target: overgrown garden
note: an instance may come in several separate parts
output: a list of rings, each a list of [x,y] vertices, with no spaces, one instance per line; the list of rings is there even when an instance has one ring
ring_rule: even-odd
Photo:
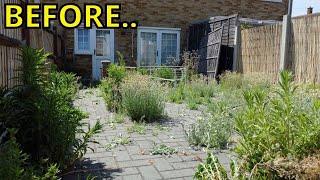
[[[217,82],[197,74],[189,68],[184,80],[175,85],[162,79],[173,78],[169,69],[164,67],[157,70],[152,74],[143,69],[127,72],[125,68],[117,65],[111,65],[109,73],[109,77],[101,83],[100,87],[107,104],[114,104],[110,110],[128,115],[130,119],[138,123],[160,122],[159,120],[165,119],[164,108],[166,102],[185,104],[188,108],[203,110],[203,116],[199,117],[193,125],[186,130],[187,135],[190,145],[207,149],[209,155],[207,160],[199,165],[194,177],[200,179],[285,179],[315,177],[319,177],[319,156],[320,140],[319,97],[319,87],[315,85],[298,85],[294,83],[292,73],[283,70],[279,76],[279,82],[273,83],[266,77],[261,75],[247,76],[234,73],[227,73],[221,76]],[[220,165],[218,159],[211,153],[213,149],[228,149],[236,154],[236,158],[231,164],[230,172]]]

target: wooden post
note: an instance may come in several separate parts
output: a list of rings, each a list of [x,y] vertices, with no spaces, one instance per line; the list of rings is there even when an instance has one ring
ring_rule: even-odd
[[[236,71],[238,70],[237,63],[239,62],[240,54],[240,49],[241,45],[240,47],[241,41],[241,27],[239,21],[239,19],[237,18],[235,34],[234,47],[233,60],[233,64],[232,71]]]
[[[289,0],[288,10],[288,14],[283,17],[282,34],[281,46],[280,59],[280,71],[287,69],[287,63],[289,55],[289,43],[291,36],[291,20],[292,8],[293,0]]]

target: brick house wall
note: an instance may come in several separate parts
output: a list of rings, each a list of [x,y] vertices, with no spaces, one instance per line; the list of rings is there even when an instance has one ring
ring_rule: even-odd
[[[213,16],[225,16],[233,14],[239,14],[240,17],[244,17],[258,19],[282,20],[283,15],[287,13],[287,5],[288,0],[284,0],[281,2],[273,2],[262,0],[159,0],[106,0],[101,0],[97,1],[89,0],[70,0],[66,2],[79,4],[81,7],[83,3],[91,2],[95,3],[99,2],[102,6],[106,3],[117,3],[121,2],[122,8],[121,19],[129,22],[135,20],[139,21],[139,26],[141,26],[175,28],[181,28],[181,52],[186,49],[187,43],[187,31],[190,23],[201,20],[205,20]],[[129,65],[135,65],[137,54],[137,31],[128,29],[115,30],[115,51],[119,51],[124,54],[126,60]],[[74,30],[66,30],[66,34],[67,42],[66,46],[69,59],[67,60],[77,63],[77,59],[81,58],[81,56],[76,57],[76,59],[72,56],[74,44]],[[54,0],[47,0],[47,2],[54,2]],[[61,4],[61,1],[55,0]]]

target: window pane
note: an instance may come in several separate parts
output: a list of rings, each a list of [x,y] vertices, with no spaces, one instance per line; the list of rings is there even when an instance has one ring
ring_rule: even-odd
[[[156,65],[157,49],[157,33],[143,32],[141,34],[141,54],[140,65],[143,66],[152,66]]]
[[[96,33],[96,55],[99,56],[103,56],[111,58],[111,41],[110,31],[108,30],[97,30]]]
[[[90,39],[89,34],[89,30],[87,29],[78,29],[78,49],[81,50],[89,50],[90,48],[90,42],[89,44]]]
[[[177,34],[175,33],[162,33],[162,38],[161,55],[161,63],[164,64],[170,63],[174,60],[176,60],[177,56]]]

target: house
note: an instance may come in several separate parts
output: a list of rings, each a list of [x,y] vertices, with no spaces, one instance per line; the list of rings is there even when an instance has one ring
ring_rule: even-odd
[[[167,0],[163,1],[155,0],[126,0],[112,1],[102,0],[98,1],[88,0],[73,1],[81,6],[81,5],[88,2],[105,4],[110,3],[120,2],[122,6],[121,19],[128,21],[138,21],[139,25],[137,30],[129,29],[85,29],[81,27],[74,29],[66,29],[65,33],[67,53],[67,62],[70,62],[71,69],[81,75],[98,80],[101,76],[101,62],[106,61],[115,62],[117,50],[124,55],[128,65],[147,66],[162,65],[167,64],[170,60],[179,58],[179,54],[187,48],[188,27],[192,22],[205,19],[214,16],[224,16],[232,14],[239,14],[240,17],[268,20],[281,20],[283,16],[287,11],[288,0]],[[53,2],[53,0],[47,0],[47,2]],[[63,1],[55,1],[63,4]],[[65,0],[64,2],[71,2]]]

